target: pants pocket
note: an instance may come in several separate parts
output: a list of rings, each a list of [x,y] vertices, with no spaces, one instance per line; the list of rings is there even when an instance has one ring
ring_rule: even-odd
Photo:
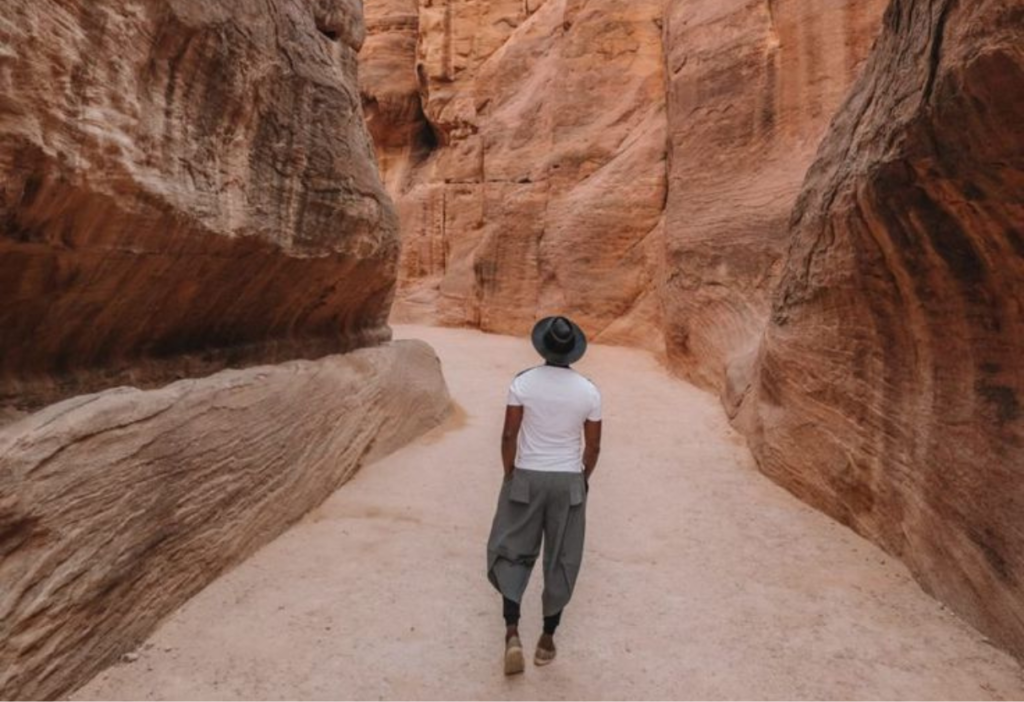
[[[509,500],[513,502],[524,504],[529,504],[530,500],[530,487],[528,479],[517,470],[513,472],[509,492]]]
[[[585,491],[583,480],[573,482],[570,486],[569,494],[570,500],[570,506],[574,507],[582,504],[584,499]]]

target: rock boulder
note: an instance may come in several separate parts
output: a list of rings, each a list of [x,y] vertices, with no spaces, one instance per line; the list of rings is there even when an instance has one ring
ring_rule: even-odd
[[[226,570],[281,533],[348,480],[356,470],[439,423],[449,409],[448,395],[436,354],[423,342],[399,342],[316,360],[222,371],[206,378],[183,380],[155,390],[118,388],[64,400],[0,429],[0,699],[48,699],[64,694],[139,645],[166,616]],[[339,543],[338,558],[344,558],[344,543]]]

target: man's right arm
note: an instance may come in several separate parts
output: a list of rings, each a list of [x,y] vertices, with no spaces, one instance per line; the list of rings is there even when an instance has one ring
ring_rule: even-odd
[[[517,441],[523,417],[524,411],[522,406],[507,405],[501,443],[501,451],[504,474],[506,479],[510,478],[514,470],[517,450]]]

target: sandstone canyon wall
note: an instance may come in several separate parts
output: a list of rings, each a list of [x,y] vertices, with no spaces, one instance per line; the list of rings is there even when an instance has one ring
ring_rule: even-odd
[[[101,0],[73,2],[4,0],[0,16],[0,254],[0,328],[4,349],[0,365],[0,401],[33,404],[122,382],[158,382],[235,365],[342,351],[387,339],[386,325],[398,252],[397,222],[380,182],[363,122],[354,71],[364,29],[357,7],[346,0],[286,0],[229,2]]]
[[[370,0],[366,5],[370,38],[361,57],[361,83],[369,122],[389,189],[398,203],[404,238],[396,319],[476,326],[493,332],[523,333],[542,315],[562,310],[573,315],[594,339],[661,347],[659,285],[662,259],[665,164],[664,64],[661,48],[663,0]]]
[[[365,33],[358,3],[347,0],[66,0],[6,0],[0,8],[0,403],[20,410],[0,430],[0,698],[48,698],[63,694],[139,643],[175,607],[327,497],[362,465],[441,421],[449,400],[436,355],[421,343],[384,344],[398,261],[397,217],[378,175],[357,88],[356,55]],[[298,358],[282,366],[256,365]]]
[[[1024,655],[1024,256],[1024,4],[1016,0],[905,0],[893,3],[885,16],[884,30],[867,67],[825,138],[793,215],[789,250],[750,386],[735,385],[736,401],[746,397],[740,417],[764,472],[904,559],[926,588],[1018,655]]]
[[[754,352],[768,316],[770,298],[788,240],[787,225],[807,169],[832,118],[861,69],[881,25],[881,16],[889,0],[842,0],[838,2],[806,2],[802,0],[691,0],[668,3],[665,37],[668,82],[669,188],[666,211],[666,281],[663,291],[666,345],[672,365],[695,383],[720,390],[729,364]]]
[[[369,38],[360,58],[364,102],[387,186],[398,202],[405,239],[395,319],[475,326],[492,331],[521,334],[539,316],[559,310],[573,315],[596,340],[666,349],[675,368],[707,387],[720,387],[729,361],[752,352],[767,318],[769,294],[777,278],[789,214],[822,134],[860,68],[878,30],[886,0],[817,5],[792,0],[659,2],[610,0],[470,2],[418,0],[369,0],[366,4]]]

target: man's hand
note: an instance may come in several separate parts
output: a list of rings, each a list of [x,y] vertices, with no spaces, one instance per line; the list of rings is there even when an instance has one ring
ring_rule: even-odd
[[[522,406],[507,405],[501,443],[501,451],[505,480],[509,479],[514,471],[518,436],[524,414],[524,410]]]
[[[583,455],[584,475],[589,488],[589,479],[596,467],[600,452],[601,445],[602,421],[593,421],[587,420],[584,424],[584,439],[585,443]]]

